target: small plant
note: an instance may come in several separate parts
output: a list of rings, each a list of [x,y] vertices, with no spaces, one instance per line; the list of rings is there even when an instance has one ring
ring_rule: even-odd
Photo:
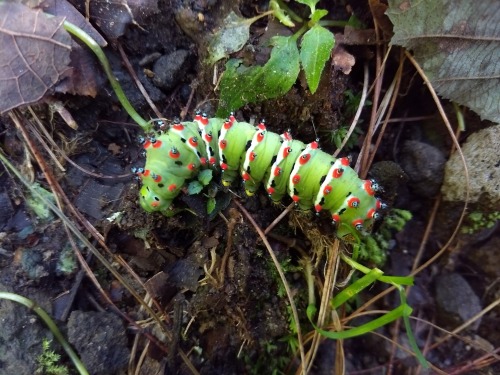
[[[325,27],[332,26],[345,26],[350,22],[323,20],[328,13],[326,9],[316,9],[316,5],[320,0],[295,0],[297,2],[308,6],[309,16],[305,19],[296,14],[282,0],[270,0],[270,10],[267,14],[271,14],[287,27],[298,29],[292,36],[276,36],[270,39],[272,50],[270,58],[265,65],[248,67],[243,65],[241,59],[230,59],[226,64],[226,68],[220,83],[220,105],[216,116],[226,116],[230,111],[240,107],[245,104],[278,97],[286,94],[297,80],[301,67],[304,72],[310,92],[314,94],[318,88],[321,76],[325,65],[329,58],[335,43],[334,34]],[[249,22],[253,22],[261,17],[257,17],[251,20],[241,19],[236,25],[244,24],[248,26]],[[234,18],[230,27],[235,28]]]
[[[374,263],[376,266],[380,266],[384,265],[387,257],[387,252],[390,246],[390,242],[394,237],[393,233],[401,231],[409,220],[413,217],[409,211],[400,209],[393,208],[384,218],[382,224],[372,233],[368,236],[360,238],[359,246],[354,245],[354,259],[358,258],[361,260]]]
[[[59,364],[61,357],[60,355],[51,349],[51,345],[52,341],[45,338],[42,342],[42,353],[37,357],[38,367],[36,374],[45,375],[68,375],[69,371],[67,367],[63,365]]]
[[[500,220],[500,211],[497,211],[489,213],[475,212],[471,212],[467,217],[467,224],[462,227],[461,231],[465,234],[473,234],[481,230],[486,229],[492,228],[496,223],[496,222]]]

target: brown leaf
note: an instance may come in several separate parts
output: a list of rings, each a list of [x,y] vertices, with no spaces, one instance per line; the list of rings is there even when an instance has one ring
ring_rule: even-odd
[[[90,36],[102,47],[107,46],[107,42],[101,35],[87,20],[71,3],[66,0],[40,0],[40,3],[35,7],[42,10],[46,13],[56,16],[65,17],[65,20],[70,22],[85,31]]]
[[[70,76],[58,83],[55,89],[57,92],[96,97],[99,88],[105,80],[95,56],[86,46],[83,47],[73,39],[72,42],[72,50],[70,56],[71,61],[70,65],[72,69]],[[41,0],[37,7],[52,15],[63,17],[68,21],[82,29],[98,43],[102,47],[106,46],[107,42],[101,35],[72,4],[65,0]]]
[[[68,65],[70,60],[71,38],[63,27],[64,18],[48,16],[39,10],[35,11],[19,3],[7,2],[0,2],[0,82],[0,113],[21,105],[37,102],[47,94],[59,80],[69,74]]]
[[[496,0],[485,0],[474,2],[467,0],[424,0],[420,1],[390,0],[387,13],[394,25],[394,36],[390,44],[403,46],[413,51],[415,58],[423,69],[438,94],[446,98],[467,106],[476,112],[484,119],[500,124],[500,2]]]

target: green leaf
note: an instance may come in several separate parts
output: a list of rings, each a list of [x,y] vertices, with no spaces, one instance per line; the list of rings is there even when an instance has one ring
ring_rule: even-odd
[[[315,11],[315,7],[319,0],[296,0],[296,2],[309,6],[311,10],[311,13],[314,13]]]
[[[204,169],[198,174],[197,178],[200,183],[204,186],[207,186],[211,181],[213,177],[213,171],[210,169]]]
[[[294,27],[295,25],[288,15],[287,15],[283,9],[281,9],[277,1],[275,0],[271,0],[269,5],[270,7],[273,11],[273,16],[277,18],[281,23],[288,27]]]
[[[377,268],[373,268],[369,273],[365,275],[343,290],[334,297],[331,302],[333,308],[336,309],[344,303],[349,299],[359,293],[364,289],[368,287],[382,276],[383,272]]]
[[[188,194],[191,195],[195,195],[199,193],[203,190],[203,185],[198,181],[191,181],[188,185]]]
[[[322,18],[328,14],[328,11],[323,9],[318,9],[312,14],[310,18],[312,23],[315,24]]]
[[[269,60],[264,66],[246,67],[242,65],[241,60],[231,59],[226,64],[226,69],[221,80],[220,89],[220,101],[217,116],[222,117],[227,116],[232,110],[236,110],[247,103],[253,103],[281,96],[287,93],[295,82],[298,76],[300,68],[299,59],[299,54],[295,39],[292,37],[277,36],[271,39],[271,43],[274,47]]]
[[[208,59],[208,63],[212,64],[234,52],[238,51],[243,48],[243,47],[249,38],[249,29],[252,22],[247,19],[240,17],[231,11],[226,18],[225,18],[221,27],[215,34],[208,47],[209,56]]]
[[[304,34],[302,39],[300,55],[301,62],[305,73],[307,82],[311,93],[315,93],[318,87],[322,72],[326,63],[329,58],[335,42],[334,35],[329,30],[317,24]]]
[[[216,207],[216,199],[212,197],[210,197],[207,201],[207,213],[210,214],[213,212]]]

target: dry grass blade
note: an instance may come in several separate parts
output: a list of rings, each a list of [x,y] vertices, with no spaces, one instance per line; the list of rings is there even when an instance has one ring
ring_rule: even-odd
[[[326,270],[322,293],[320,303],[320,307],[318,313],[318,317],[316,322],[316,326],[323,327],[326,321],[327,315],[330,310],[329,303],[333,293],[334,286],[336,285],[336,281],[340,258],[339,256],[340,246],[340,241],[336,238],[332,245],[327,249],[325,270]],[[312,344],[307,354],[306,361],[307,359],[306,374],[311,371],[319,346],[323,338],[319,332],[315,330],[313,333]]]
[[[30,137],[24,122],[23,117],[15,110],[8,113],[31,150],[53,191],[58,204],[63,204],[90,233],[110,257],[114,258],[114,256],[105,243],[103,237],[76,209],[66,195],[38,150],[38,148]],[[108,261],[93,245],[88,239],[66,215],[57,207],[40,195],[38,197],[59,217],[71,233],[83,243],[110,272],[131,294],[142,306],[147,312],[156,322],[169,339],[171,339],[168,329],[156,313],[148,306],[144,300],[137,292]],[[149,333],[145,332],[137,325],[135,321],[116,307],[99,285],[92,271],[81,256],[78,257],[90,278],[96,285],[100,289],[103,296],[112,307],[127,321],[134,326],[151,341],[155,342],[158,347],[167,353],[168,349],[153,336]],[[179,350],[179,354],[188,368],[192,369],[194,375],[198,373],[187,357],[183,352]],[[29,184],[19,172],[15,171],[16,176],[29,187]],[[120,257],[115,259],[120,262]],[[6,157],[4,163],[8,163]]]

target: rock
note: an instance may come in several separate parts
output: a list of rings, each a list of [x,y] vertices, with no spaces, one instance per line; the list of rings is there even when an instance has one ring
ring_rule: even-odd
[[[439,314],[438,319],[443,326],[451,329],[463,323],[481,311],[482,307],[479,299],[466,280],[460,275],[456,273],[452,273],[439,276],[436,280],[436,303]],[[475,330],[480,326],[480,320],[476,320],[469,328]]]
[[[42,340],[45,338],[49,340],[53,339],[50,332],[36,314],[28,308],[17,303],[5,300],[0,300],[0,374],[34,374],[38,366],[37,362],[37,358],[42,352]],[[50,313],[43,302],[47,302],[51,299],[46,295],[41,293],[27,296],[36,302],[40,301],[44,309]],[[10,287],[5,284],[0,283],[0,290],[5,291],[12,291]],[[57,352],[63,355],[61,351],[57,350]],[[52,348],[57,344],[53,343]]]
[[[469,136],[462,149],[465,158],[467,162],[470,180],[470,202],[474,203],[477,202],[485,209],[491,208],[491,212],[500,210],[500,126],[493,126],[481,130]],[[444,183],[441,190],[445,201],[464,201],[467,187],[465,181],[464,167],[462,161],[458,152],[454,152],[445,166],[445,176]]]
[[[178,50],[167,55],[161,56],[155,63],[153,69],[154,75],[153,82],[156,86],[166,90],[172,90],[177,84],[181,82],[187,70],[191,65],[188,59],[189,55],[189,51],[185,50]]]
[[[403,148],[400,158],[400,163],[405,173],[409,176],[410,182],[410,188],[417,194],[424,197],[432,198],[438,193],[443,180],[445,159],[440,150],[431,145],[417,141],[406,141]]]
[[[127,347],[127,339],[123,325],[119,317],[114,314],[105,312],[89,312],[75,311],[71,313],[68,323],[68,341],[75,347],[79,354],[89,373],[102,375],[113,374],[127,366],[129,359],[130,353]]]
[[[500,236],[495,236],[485,243],[483,244],[471,244],[465,253],[465,255],[468,261],[475,265],[476,269],[480,270],[479,274],[485,273],[484,274],[494,280],[500,279],[500,252],[497,250],[500,249]]]

